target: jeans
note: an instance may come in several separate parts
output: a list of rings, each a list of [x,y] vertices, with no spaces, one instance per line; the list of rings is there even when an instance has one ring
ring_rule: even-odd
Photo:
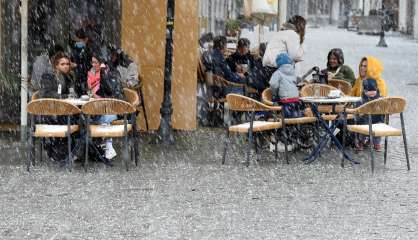
[[[98,123],[103,124],[110,124],[112,121],[117,120],[117,115],[103,115],[101,116],[97,119],[97,121]]]

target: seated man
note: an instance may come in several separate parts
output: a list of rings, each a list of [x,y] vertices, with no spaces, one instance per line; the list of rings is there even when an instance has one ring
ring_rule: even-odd
[[[249,50],[250,42],[249,40],[245,38],[241,38],[238,42],[236,52],[230,55],[226,60],[230,68],[233,72],[247,72],[247,70],[252,68],[254,65],[254,59],[252,55],[250,54]]]
[[[248,81],[243,73],[234,73],[230,68],[225,60],[224,56],[225,48],[226,50],[227,41],[226,37],[222,36],[217,36],[214,40],[214,45],[211,54],[212,63],[213,67],[212,68],[213,74],[218,75],[224,78],[228,81],[232,82],[245,84]],[[227,87],[226,89],[222,89],[223,94],[236,93],[243,94],[243,89],[238,87]]]

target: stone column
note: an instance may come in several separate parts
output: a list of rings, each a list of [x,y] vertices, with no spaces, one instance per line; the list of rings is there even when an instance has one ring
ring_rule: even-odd
[[[398,28],[400,32],[406,32],[407,28],[407,21],[408,13],[407,9],[408,4],[408,0],[399,0],[399,13],[398,24]]]
[[[3,72],[3,43],[2,39],[4,35],[3,32],[3,0],[0,0],[0,72]]]
[[[331,7],[330,18],[330,22],[331,24],[335,24],[339,22],[338,21],[340,16],[340,0],[331,0]]]
[[[418,39],[418,1],[416,0],[412,3],[414,8],[413,15],[413,29],[412,33],[414,38]]]
[[[279,19],[278,29],[280,29],[280,26],[284,23],[286,22],[287,16],[287,9],[288,7],[287,0],[279,0],[279,4],[278,21]]]

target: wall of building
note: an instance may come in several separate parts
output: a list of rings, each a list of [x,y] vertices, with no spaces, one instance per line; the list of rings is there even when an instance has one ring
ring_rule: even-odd
[[[160,108],[163,97],[164,65],[165,61],[166,19],[166,1],[132,0],[124,0],[122,6],[122,47],[140,66],[143,83],[144,100],[150,129],[154,130],[158,129],[160,121]],[[196,128],[196,83],[198,28],[198,2],[195,0],[176,0],[174,31],[174,41],[172,87],[172,95],[173,109],[172,124],[174,129],[188,130],[192,130]],[[144,127],[143,116],[139,116],[139,122],[142,129]]]
[[[418,2],[417,0],[413,0],[415,1],[412,1],[413,6],[412,6],[413,8],[411,9],[414,9],[413,14],[413,29],[412,33],[414,38],[418,39]]]

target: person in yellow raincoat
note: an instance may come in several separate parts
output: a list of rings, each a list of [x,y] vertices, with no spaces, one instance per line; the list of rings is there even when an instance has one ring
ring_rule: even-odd
[[[362,97],[362,104],[375,99],[382,97],[387,96],[387,90],[385,82],[382,78],[381,74],[384,68],[380,60],[374,57],[369,56],[362,58],[359,68],[359,77],[357,78],[352,90],[352,95]],[[367,139],[363,136],[359,136],[359,141],[356,145],[356,150],[360,151],[364,149],[363,145],[367,143]],[[374,149],[377,151],[381,151],[381,146],[380,144],[381,138],[375,137],[373,139]],[[373,123],[379,123],[384,121],[384,116],[380,115],[375,115],[371,118]],[[365,115],[357,119],[358,123],[363,124],[368,124],[368,119]]]

